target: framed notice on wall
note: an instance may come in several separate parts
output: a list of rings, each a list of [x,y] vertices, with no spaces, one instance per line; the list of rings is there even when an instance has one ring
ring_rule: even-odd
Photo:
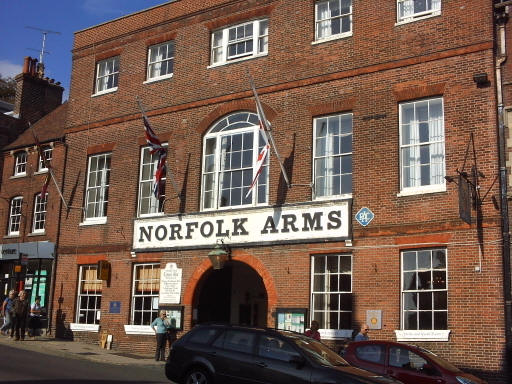
[[[170,325],[176,329],[177,330],[183,330],[183,319],[184,307],[182,306],[170,306],[163,305],[158,309],[162,310],[165,310],[167,314],[167,318],[170,323]]]
[[[307,312],[307,308],[276,308],[276,329],[288,330],[300,333],[304,333],[306,326]]]

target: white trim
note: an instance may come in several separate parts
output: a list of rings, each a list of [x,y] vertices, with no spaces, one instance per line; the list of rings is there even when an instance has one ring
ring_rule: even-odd
[[[98,324],[88,324],[74,323],[70,323],[70,330],[74,331],[75,332],[99,332],[100,325]]]
[[[124,325],[124,329],[126,334],[129,335],[155,335],[155,331],[148,325]]]
[[[107,222],[107,217],[105,216],[106,217],[93,218],[89,218],[84,220],[83,222],[79,223],[79,227],[80,226],[99,225],[108,223]]]
[[[91,95],[91,97],[95,97],[110,93],[114,92],[118,90],[118,87],[114,87],[106,90],[95,93]]]
[[[20,178],[27,177],[26,171],[25,173],[21,173],[16,175],[10,176],[9,179],[16,179]]]
[[[320,329],[319,331],[322,340],[333,340],[351,338],[353,330],[349,329]]]
[[[174,74],[172,73],[170,74],[169,74],[157,77],[152,78],[144,81],[143,84],[148,84],[160,81],[167,79],[172,78]]]
[[[446,342],[449,341],[449,336],[452,330],[395,330],[396,338],[398,342],[403,341],[407,342],[412,341],[442,341]]]
[[[447,191],[446,187],[446,183],[442,184],[436,185],[423,186],[421,187],[415,187],[407,188],[398,193],[397,196],[398,197],[410,196],[415,195],[433,193],[445,192]]]
[[[326,38],[316,40],[312,42],[311,41],[311,45],[316,45],[331,41],[338,40],[346,38],[351,37],[353,36],[353,32],[351,31],[349,32],[348,32],[341,34],[332,35]]]
[[[398,26],[411,23],[414,22],[419,21],[430,18],[434,17],[441,16],[441,11],[436,11],[427,15],[414,18],[409,18],[395,23],[395,26]]]
[[[33,175],[45,174],[48,173],[48,168],[42,168],[42,169],[33,173]]]
[[[218,67],[230,64],[258,58],[266,56],[268,56],[268,52],[264,52],[266,53],[257,54],[250,56],[240,58],[214,64],[209,65],[208,64],[207,69]]]

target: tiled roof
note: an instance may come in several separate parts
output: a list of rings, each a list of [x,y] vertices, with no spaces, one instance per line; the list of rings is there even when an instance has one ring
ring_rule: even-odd
[[[42,143],[52,141],[64,137],[64,131],[68,107],[68,103],[67,101],[32,125],[40,142]],[[3,150],[8,150],[30,146],[36,144],[31,129],[26,129],[14,142],[3,148]]]

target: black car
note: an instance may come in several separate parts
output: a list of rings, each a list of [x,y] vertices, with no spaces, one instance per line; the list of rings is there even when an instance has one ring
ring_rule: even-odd
[[[167,379],[184,384],[234,384],[291,383],[295,384],[364,383],[399,383],[399,382],[352,366],[325,345],[311,338],[293,332],[237,326],[208,324],[197,326],[173,344],[165,368]]]

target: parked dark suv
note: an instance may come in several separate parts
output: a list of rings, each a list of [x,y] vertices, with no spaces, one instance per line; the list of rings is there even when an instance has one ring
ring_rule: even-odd
[[[324,384],[335,383],[399,383],[399,382],[349,365],[346,361],[323,344],[306,336],[292,332],[237,326],[208,324],[197,326],[173,344],[165,368],[167,379],[184,384],[229,384],[280,383],[307,384],[320,383]]]

